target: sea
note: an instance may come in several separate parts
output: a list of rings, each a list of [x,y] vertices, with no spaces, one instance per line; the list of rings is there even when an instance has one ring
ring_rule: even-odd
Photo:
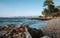
[[[16,18],[12,17],[14,18],[7,18],[3,17],[5,18],[0,18],[0,26],[3,26],[5,24],[18,24],[25,23],[29,25],[29,27],[36,28],[38,29],[39,28],[45,25],[46,23],[47,25],[47,21],[45,20],[41,20],[30,18],[19,18],[21,17]]]

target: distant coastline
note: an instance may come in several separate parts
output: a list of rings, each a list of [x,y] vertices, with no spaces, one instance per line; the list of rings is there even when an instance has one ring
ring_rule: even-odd
[[[26,18],[30,19],[31,17],[31,19],[42,20],[50,20],[52,18],[49,18],[49,19],[43,16],[20,16],[18,17],[0,17],[1,18]]]
[[[57,17],[49,16],[20,16],[18,17],[0,17],[1,18],[26,18],[31,19],[42,20],[50,20],[54,18],[58,18]]]

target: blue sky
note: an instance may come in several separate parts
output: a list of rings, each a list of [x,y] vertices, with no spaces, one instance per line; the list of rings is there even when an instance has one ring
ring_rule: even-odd
[[[21,16],[38,16],[43,15],[41,13],[43,9],[43,1],[45,0],[0,0],[0,17],[8,17]],[[60,5],[60,0],[54,0],[55,5]]]

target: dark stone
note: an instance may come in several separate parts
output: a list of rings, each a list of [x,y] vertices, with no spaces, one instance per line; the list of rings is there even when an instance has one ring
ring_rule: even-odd
[[[39,38],[43,36],[43,34],[41,30],[39,29],[40,30],[36,29],[33,29],[29,28],[28,30],[32,37],[33,38]]]

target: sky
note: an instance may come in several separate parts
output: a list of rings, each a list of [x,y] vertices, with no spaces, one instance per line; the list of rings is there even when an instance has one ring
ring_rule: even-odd
[[[44,7],[43,8],[43,4],[44,0],[0,0],[0,17],[13,17],[17,16],[15,17],[22,16],[39,16],[43,14],[41,13]],[[54,4],[56,5],[60,5],[60,0],[54,0]]]

